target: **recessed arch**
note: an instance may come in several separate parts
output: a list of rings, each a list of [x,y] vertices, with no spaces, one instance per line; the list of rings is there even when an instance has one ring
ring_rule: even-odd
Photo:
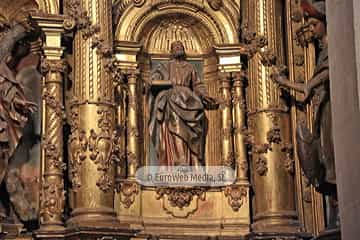
[[[58,14],[59,12],[59,5],[58,0],[15,0],[17,1],[11,0],[1,0],[0,3],[0,9],[2,9],[1,15],[0,18],[4,21],[11,21],[14,19],[16,19],[19,14],[23,14],[22,15],[36,12],[41,11],[48,14]]]
[[[36,1],[39,6],[39,10],[40,10],[48,14],[59,14],[60,12],[59,4],[59,0],[36,0]]]
[[[238,37],[237,26],[224,14],[220,11],[215,12],[205,8],[200,8],[186,4],[188,3],[176,4],[170,3],[164,4],[160,7],[156,7],[149,3],[139,8],[131,4],[127,9],[125,9],[117,25],[116,30],[115,39],[121,41],[125,41],[138,42],[143,36],[148,26],[154,19],[165,18],[170,15],[181,14],[195,19],[207,27],[209,33],[214,40],[214,44],[230,44],[238,42]]]

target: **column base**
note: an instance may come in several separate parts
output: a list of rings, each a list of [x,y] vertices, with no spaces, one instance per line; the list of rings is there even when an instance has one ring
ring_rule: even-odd
[[[120,228],[119,226],[107,227],[97,227],[94,226],[90,227],[73,227],[67,228],[62,231],[43,231],[39,230],[34,233],[33,238],[36,240],[80,240],[84,239],[89,240],[108,239],[125,240],[131,239],[135,236],[136,232],[125,227]]]
[[[337,229],[330,229],[322,231],[319,235],[314,238],[313,240],[341,240],[341,235],[340,228],[335,228]]]
[[[111,208],[98,208],[94,209],[86,208],[79,208],[74,210],[71,214],[71,218],[67,221],[66,225],[70,228],[83,227],[90,227],[88,228],[95,227],[107,227],[111,228],[118,227],[124,227],[120,223],[116,215],[115,211]]]
[[[295,233],[290,233],[272,232],[268,232],[264,233],[251,233],[248,238],[250,240],[271,240],[275,239],[290,240],[308,240],[312,239],[312,235],[307,233],[299,233],[301,232]]]
[[[7,240],[7,238],[15,238],[21,235],[21,232],[24,230],[23,225],[24,224],[18,223],[12,223],[4,221],[0,223],[0,239],[4,239],[1,237],[5,236]]]
[[[44,228],[42,225],[41,228],[39,230],[35,231],[33,235],[34,239],[47,240],[47,239],[56,240],[61,240],[65,239],[65,234],[66,232],[64,227],[54,228],[50,228],[50,226],[46,226],[45,224]]]
[[[60,232],[65,230],[65,228],[63,222],[59,222],[57,223],[41,224],[39,231],[42,232]]]
[[[271,213],[261,214],[257,214],[254,218],[254,222],[252,225],[252,231],[256,233],[288,233],[292,234],[301,232],[301,228],[297,216],[296,212],[290,211],[286,211],[282,212]]]
[[[75,240],[84,239],[89,240],[108,239],[125,240],[129,240],[133,238],[136,234],[136,232],[125,227],[116,226],[103,228],[105,227],[98,227],[92,226],[94,227],[82,227],[68,228],[67,231],[66,236],[66,240]]]

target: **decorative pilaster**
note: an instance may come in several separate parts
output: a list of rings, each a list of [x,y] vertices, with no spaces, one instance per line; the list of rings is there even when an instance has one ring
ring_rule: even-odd
[[[289,114],[286,107],[281,98],[279,89],[270,78],[272,64],[284,64],[284,56],[283,21],[283,2],[275,0],[251,0],[247,2],[250,12],[247,20],[249,29],[265,43],[257,48],[250,60],[249,73],[248,102],[249,110],[249,130],[253,135],[251,170],[252,184],[254,189],[253,222],[252,227],[255,233],[286,233],[294,236],[300,229],[295,203],[294,162],[292,158],[291,131]],[[272,239],[271,235],[262,237],[258,239]]]
[[[43,59],[42,64],[42,71],[45,77],[45,86],[43,90],[43,125],[45,126],[43,136],[44,136],[42,144],[43,162],[42,170],[44,171],[41,185],[42,189],[41,195],[40,216],[41,227],[51,229],[63,229],[63,214],[65,202],[65,197],[63,173],[66,167],[65,163],[63,161],[63,123],[64,117],[63,94],[63,88],[62,73],[65,71],[66,65],[65,61],[60,59],[61,54],[59,54],[59,59]],[[48,49],[45,46],[44,51],[46,55],[55,50],[58,53],[62,53],[62,50]]]
[[[223,188],[224,202],[224,223],[223,227],[233,235],[236,236],[240,231],[250,232],[250,185],[247,176],[248,167],[246,139],[247,135],[246,124],[245,80],[240,56],[245,54],[245,49],[240,44],[235,45],[217,46],[216,50],[220,64],[218,66],[221,78],[220,83],[221,98],[220,107],[222,123],[222,144],[223,165],[233,168],[236,173],[234,183]],[[233,219],[243,215],[244,224],[241,231],[238,224],[233,224],[238,221]]]
[[[135,69],[129,73],[128,78],[128,112],[127,114],[128,118],[127,127],[128,125],[127,132],[128,136],[127,149],[128,171],[128,175],[127,180],[135,180],[135,176],[138,165],[139,157],[139,143],[138,138],[139,140],[138,117],[138,95],[137,97],[138,90],[137,86],[139,85],[137,80],[138,74]]]
[[[142,229],[141,206],[141,187],[135,179],[136,172],[141,163],[141,131],[139,123],[142,119],[139,119],[140,113],[142,96],[140,87],[142,82],[139,77],[138,54],[141,48],[140,44],[133,42],[116,42],[115,51],[117,62],[117,66],[120,70],[123,76],[123,80],[118,88],[119,95],[123,98],[117,102],[117,119],[118,125],[123,129],[120,141],[121,151],[123,155],[120,169],[118,166],[118,178],[115,198],[116,208],[121,222],[131,225],[133,229]]]
[[[234,168],[234,160],[233,143],[232,134],[233,130],[232,109],[231,85],[231,74],[227,72],[220,72],[220,82],[221,100],[220,105],[222,120],[222,127],[221,131],[222,143],[222,161],[223,165],[229,167]]]
[[[116,148],[117,137],[114,133],[115,127],[115,110],[112,71],[113,67],[112,48],[111,0],[69,0],[65,6],[70,17],[76,26],[74,42],[74,82],[72,88],[72,98],[70,110],[71,135],[69,141],[69,173],[72,185],[73,197],[72,201],[74,205],[71,217],[66,224],[71,227],[92,227],[115,228],[119,225],[114,208],[115,167],[118,152]]]
[[[248,179],[247,175],[248,171],[247,148],[246,142],[248,136],[246,124],[246,111],[245,88],[245,81],[246,81],[244,72],[234,72],[233,75],[233,87],[232,91],[233,95],[233,101],[234,135],[234,143],[235,159],[237,182],[243,182],[248,183]]]
[[[56,16],[45,18],[33,16],[45,35],[45,39],[43,49],[44,54],[41,64],[41,71],[43,75],[42,104],[42,140],[41,179],[40,212],[40,232],[58,232],[64,230],[63,216],[65,201],[65,195],[63,173],[66,166],[64,162],[63,147],[63,125],[65,116],[63,102],[63,75],[66,69],[67,63],[62,59],[63,51],[61,44],[61,38],[63,31],[63,19]]]

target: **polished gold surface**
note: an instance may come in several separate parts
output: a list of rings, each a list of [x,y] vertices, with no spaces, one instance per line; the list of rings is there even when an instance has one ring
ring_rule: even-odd
[[[282,12],[285,7],[281,1],[273,1],[258,0],[254,1],[245,1],[248,8],[247,22],[249,29],[259,36],[262,36],[266,43],[250,60],[249,71],[248,105],[249,111],[249,130],[252,134],[252,151],[251,172],[252,182],[255,193],[253,205],[254,221],[252,225],[254,232],[290,232],[295,233],[300,230],[300,225],[297,220],[297,215],[295,201],[295,188],[293,172],[293,161],[290,154],[292,150],[291,145],[291,138],[290,119],[285,106],[281,99],[279,90],[270,79],[271,69],[271,55],[276,56],[277,63],[280,64],[284,62],[284,58],[283,23]]]
[[[66,72],[66,62],[62,59],[63,49],[60,43],[61,35],[63,31],[62,19],[52,19],[55,21],[49,21],[40,17],[36,17],[37,22],[47,36],[51,35],[51,38],[47,37],[44,46],[44,57],[41,64],[41,69],[44,76],[42,123],[43,127],[43,136],[42,165],[42,177],[41,186],[42,188],[40,206],[41,207],[40,214],[41,230],[46,231],[53,231],[64,230],[64,226],[62,217],[65,205],[65,194],[63,172],[66,167],[64,160],[64,155],[62,150],[64,145],[63,140],[63,120],[65,115],[63,103],[63,76]],[[46,27],[53,25],[52,29]]]
[[[77,28],[74,41],[74,81],[70,108],[71,134],[69,142],[69,157],[70,162],[69,171],[72,184],[71,195],[74,206],[70,218],[67,222],[68,226],[82,227],[95,226],[117,226],[114,209],[115,162],[112,156],[115,142],[113,132],[115,128],[115,110],[113,84],[108,67],[109,57],[107,52],[112,49],[111,17],[103,13],[111,11],[111,1],[83,0],[68,1],[66,6],[69,16],[74,18]],[[81,21],[87,21],[86,25],[79,25]],[[78,12],[83,12],[82,16],[78,16]],[[89,18],[84,17],[85,13]]]
[[[280,65],[287,59],[291,81],[308,80],[312,74],[315,61],[314,46],[302,47],[296,44],[295,33],[303,22],[301,15],[298,21],[299,1],[255,0],[185,0],[181,1],[161,0],[132,0],[116,1],[116,22],[111,23],[111,0],[72,0],[63,2],[52,0],[24,1],[15,2],[5,1],[0,2],[1,17],[7,19],[20,9],[41,10],[34,18],[44,32],[43,63],[44,86],[43,105],[43,136],[45,140],[42,154],[41,231],[35,237],[39,239],[97,239],[100,233],[116,232],[120,221],[125,225],[129,239],[137,230],[138,239],[146,239],[151,236],[157,236],[161,239],[198,239],[202,237],[239,238],[258,233],[265,233],[260,239],[299,235],[305,232],[317,233],[324,228],[322,197],[306,184],[306,180],[302,175],[296,155],[295,127],[297,119],[312,119],[309,115],[292,108],[289,114],[280,96],[280,90],[270,79],[274,55]],[[136,169],[149,163],[148,100],[144,93],[154,60],[168,60],[170,43],[176,40],[184,41],[189,61],[201,61],[203,79],[210,96],[220,99],[220,110],[206,112],[208,123],[205,156],[205,166],[228,165],[236,170],[236,182],[230,186],[209,188],[165,188],[140,186],[135,179]],[[65,114],[72,128],[67,152],[63,152],[62,126]],[[63,47],[64,31],[74,31],[72,52]],[[64,186],[63,161],[67,154],[69,162],[66,167],[70,177],[69,183]],[[72,85],[70,91],[64,90],[64,80],[71,75]],[[66,71],[63,52],[67,53],[72,72]],[[73,234],[74,228],[86,228],[84,237]],[[70,218],[63,219],[63,212],[69,206],[72,210]],[[64,15],[58,15],[60,6],[64,7]],[[109,53],[114,41],[114,54]],[[239,36],[248,40],[239,42]],[[114,62],[116,69],[110,67]],[[243,25],[240,29],[240,17]],[[64,102],[64,91],[67,98]]]

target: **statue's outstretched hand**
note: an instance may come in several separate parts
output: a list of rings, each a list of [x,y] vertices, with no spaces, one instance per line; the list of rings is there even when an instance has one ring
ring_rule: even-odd
[[[38,107],[37,104],[36,104],[32,102],[16,98],[15,100],[14,98],[14,103],[17,107],[18,108],[25,112],[31,113],[36,112]]]
[[[279,65],[281,66],[274,66],[272,69],[272,74],[270,76],[271,79],[276,83],[281,86],[287,86],[288,79],[287,79],[286,75],[287,67],[283,65]]]
[[[211,110],[217,109],[219,106],[219,101],[216,99],[212,97],[208,96],[203,96],[202,99],[202,101],[206,109]]]

